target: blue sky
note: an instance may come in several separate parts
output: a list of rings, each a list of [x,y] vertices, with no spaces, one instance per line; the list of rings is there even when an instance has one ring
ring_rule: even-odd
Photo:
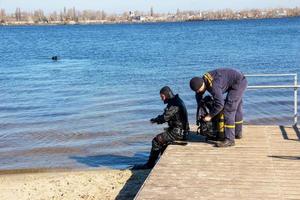
[[[258,8],[290,7],[300,7],[300,0],[0,0],[0,8],[4,8],[9,12],[14,12],[17,6],[22,9],[30,11],[36,9],[42,9],[47,12],[54,11],[54,10],[58,11],[62,10],[64,6],[69,7],[75,6],[78,10],[89,9],[97,10],[99,9],[104,10],[111,13],[121,13],[125,11],[132,10],[149,11],[151,6],[153,7],[155,12],[175,12],[178,8],[182,10],[215,10],[219,9],[230,8],[235,10],[239,9]]]

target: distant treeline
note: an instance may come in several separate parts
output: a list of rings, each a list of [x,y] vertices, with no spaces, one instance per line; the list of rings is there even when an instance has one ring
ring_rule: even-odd
[[[109,14],[102,10],[77,10],[74,8],[69,9],[65,8],[59,12],[53,12],[45,14],[43,10],[36,10],[32,12],[28,12],[16,7],[15,13],[6,13],[5,9],[0,9],[0,24],[5,25],[32,24],[71,24],[84,23],[88,24],[93,23],[117,23],[140,22],[159,22],[166,21],[170,22],[181,21],[208,20],[217,20],[240,19],[251,19],[272,18],[289,17],[300,16],[300,8],[296,7],[297,8],[286,8],[264,9],[255,9],[236,11],[229,9],[214,11],[182,11],[178,9],[176,13],[155,13],[152,7],[149,12],[131,11],[120,14]]]

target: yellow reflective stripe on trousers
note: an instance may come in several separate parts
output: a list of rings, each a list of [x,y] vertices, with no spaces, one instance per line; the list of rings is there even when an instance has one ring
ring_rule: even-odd
[[[225,128],[235,128],[235,125],[224,125]]]
[[[243,120],[236,122],[234,123],[236,124],[242,124],[243,122]]]

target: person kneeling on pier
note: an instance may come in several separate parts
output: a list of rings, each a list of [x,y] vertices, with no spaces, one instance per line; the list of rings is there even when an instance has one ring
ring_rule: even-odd
[[[167,85],[160,90],[160,95],[161,99],[167,106],[165,109],[163,114],[151,119],[150,122],[159,124],[168,123],[168,128],[165,128],[164,132],[157,135],[152,141],[152,147],[149,158],[147,163],[142,165],[136,165],[132,168],[133,170],[142,169],[149,169],[153,168],[159,155],[163,153],[167,146],[177,140],[185,140],[189,130],[188,116],[186,108],[184,103],[181,99],[178,94],[174,95],[171,89]]]

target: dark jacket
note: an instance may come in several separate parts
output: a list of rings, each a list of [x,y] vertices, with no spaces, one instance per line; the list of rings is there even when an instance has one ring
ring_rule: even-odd
[[[172,98],[168,100],[167,101],[167,106],[165,109],[163,114],[158,116],[154,119],[158,124],[162,124],[166,122],[167,122],[170,128],[179,128],[185,131],[189,131],[188,115],[187,112],[184,102],[181,99],[178,94]]]
[[[207,72],[203,77],[206,86],[206,90],[211,94],[214,100],[214,106],[210,112],[209,114],[213,117],[215,116],[223,109],[225,101],[224,100],[223,94],[226,93],[231,90],[237,89],[241,80],[245,78],[243,74],[240,72],[236,70],[227,68],[220,68],[215,70]],[[196,94],[196,98],[199,105],[199,100],[203,99],[202,98],[202,94]]]

